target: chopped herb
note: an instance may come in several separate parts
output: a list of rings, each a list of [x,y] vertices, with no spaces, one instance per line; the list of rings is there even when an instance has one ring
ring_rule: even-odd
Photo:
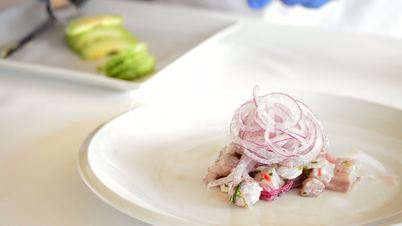
[[[317,164],[319,162],[315,161],[311,161],[312,164]]]
[[[241,181],[235,188],[235,190],[233,194],[230,198],[230,203],[231,201],[234,205],[236,203],[236,199],[239,197],[241,197],[240,187],[242,183]]]
[[[309,175],[311,171],[311,169],[305,169],[304,172],[306,177],[309,177]]]

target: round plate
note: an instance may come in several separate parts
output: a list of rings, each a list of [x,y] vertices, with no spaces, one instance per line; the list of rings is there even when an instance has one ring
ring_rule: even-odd
[[[250,209],[237,208],[228,204],[227,196],[216,189],[207,189],[202,179],[217,156],[221,147],[228,143],[228,127],[233,113],[243,100],[231,97],[226,101],[211,101],[207,103],[187,103],[151,105],[143,106],[122,115],[107,123],[91,134],[82,146],[79,158],[79,169],[82,177],[89,187],[101,198],[114,207],[131,216],[155,225],[323,225],[353,225],[376,224],[383,225],[402,221],[402,189],[400,185],[402,172],[402,117],[401,110],[350,98],[310,93],[293,93],[293,96],[307,104],[321,119],[331,142],[331,151],[337,156],[357,158],[362,162],[362,178],[348,194],[326,191],[317,198],[305,198],[297,195],[296,189],[271,202],[260,201]]]

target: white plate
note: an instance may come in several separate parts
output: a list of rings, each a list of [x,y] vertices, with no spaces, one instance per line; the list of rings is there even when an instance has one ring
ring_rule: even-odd
[[[207,190],[202,179],[208,167],[217,156],[220,148],[227,143],[228,126],[233,112],[243,99],[235,95],[227,96],[224,102],[218,96],[216,101],[193,104],[189,102],[184,104],[154,105],[143,106],[122,115],[106,124],[92,134],[82,146],[79,159],[79,167],[81,175],[91,189],[106,202],[129,215],[156,225],[384,225],[402,221],[402,189],[400,185],[402,172],[402,114],[401,110],[354,99],[315,93],[291,92],[294,96],[308,104],[321,118],[332,144],[332,150],[335,155],[358,158],[363,164],[362,174],[380,176],[386,175],[398,177],[396,183],[381,179],[365,179],[359,182],[350,193],[346,194],[325,191],[319,198],[307,198],[299,197],[294,190],[272,202],[261,202],[249,209],[240,209],[228,205],[225,195],[215,189]]]
[[[147,3],[136,1],[97,0],[87,2],[81,9],[82,15],[92,15],[109,13],[121,15],[125,20],[125,27],[141,41],[147,43],[149,50],[156,58],[156,73],[160,71],[167,66],[201,43],[233,24],[235,20],[194,9],[171,6],[158,3]],[[109,86],[123,88],[129,85],[135,86],[135,82],[129,82],[110,78],[97,72],[96,68],[101,62],[85,61],[68,49],[64,39],[63,26],[56,26],[51,29],[31,42],[12,56],[10,60],[76,71],[85,73],[77,73],[78,77],[83,77],[84,81],[92,80],[96,85],[100,81],[111,81]],[[0,45],[7,43],[20,37],[44,20],[44,6],[39,2],[33,1],[0,14],[0,32],[4,34],[0,39]],[[57,73],[51,77],[57,78],[68,79],[69,76],[62,77]],[[10,34],[10,30],[15,31]]]

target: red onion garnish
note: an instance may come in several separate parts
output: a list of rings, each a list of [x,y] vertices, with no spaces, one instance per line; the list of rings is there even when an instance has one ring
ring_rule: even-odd
[[[268,94],[263,96],[258,95],[259,89],[257,85],[253,91],[253,98],[240,106],[235,112],[230,125],[230,134],[232,143],[236,145],[238,150],[242,154],[241,158],[230,174],[223,178],[218,179],[209,183],[207,187],[212,187],[224,184],[230,184],[230,193],[242,181],[251,181],[255,180],[249,174],[252,170],[261,165],[269,165],[277,164],[288,167],[302,167],[320,155],[324,155],[328,147],[328,142],[321,124],[318,119],[306,105],[286,94],[277,92]],[[288,180],[281,188],[270,188],[269,184],[259,183],[263,190],[259,199],[268,200],[272,200],[281,194],[300,184],[299,178],[292,180]]]
[[[259,87],[254,87],[253,99],[240,106],[236,111],[232,120],[230,129],[231,133],[232,142],[242,149],[244,154],[257,163],[268,164],[273,164],[277,163],[289,166],[299,166],[309,162],[318,156],[322,150],[327,149],[328,142],[321,124],[312,112],[306,105],[286,94],[276,92],[262,96],[258,96]]]
[[[292,187],[293,189],[293,183],[295,183],[291,180],[289,181],[288,181],[281,187],[277,189],[273,190],[266,189],[263,187],[262,186],[263,190],[261,192],[260,200],[271,201],[282,194],[288,192]]]

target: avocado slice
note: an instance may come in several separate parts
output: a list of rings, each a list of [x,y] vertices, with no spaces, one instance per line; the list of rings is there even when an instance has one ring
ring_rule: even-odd
[[[154,70],[155,62],[155,58],[152,56],[148,55],[148,56],[141,59],[142,60],[137,61],[137,63],[128,68],[124,71],[120,73],[117,77],[121,79],[130,80],[135,79],[141,77],[150,73]]]
[[[89,31],[83,33],[74,37],[68,38],[67,37],[67,42],[70,47],[74,50],[78,52],[82,49],[101,39],[126,39],[131,41],[129,42],[136,42],[136,38],[133,36],[127,31],[122,27],[118,26],[115,26],[111,27],[98,27]]]
[[[140,77],[144,75],[148,74],[153,71],[154,66],[155,62],[154,58],[152,56],[148,55],[149,56],[145,57],[138,61],[130,65],[125,65],[127,66],[120,68],[122,69],[118,74],[114,76],[120,79],[128,80],[132,80]]]
[[[138,58],[142,56],[143,55],[148,55],[147,48],[147,46],[143,43],[137,43],[134,47],[125,49],[120,51],[120,52],[112,57],[105,63],[101,66],[99,68],[100,71],[104,71],[108,74],[114,74],[109,70],[113,70],[113,68],[117,67],[120,65],[130,63],[129,61],[133,60],[134,58]]]
[[[155,64],[155,58],[147,52],[146,44],[140,43],[134,47],[128,48],[121,51],[115,55],[110,58],[107,62],[98,68],[100,71],[104,72],[108,76],[126,80],[131,80],[142,76],[148,74],[154,70]]]
[[[68,25],[65,30],[66,35],[69,37],[75,36],[90,30],[96,27],[101,26],[122,26],[123,24],[123,19],[121,16],[113,15],[97,15],[99,16],[94,16],[82,17],[71,21]]]
[[[127,38],[103,38],[105,39],[100,39],[96,41],[85,46],[80,52],[82,58],[88,60],[96,60],[100,59],[105,56],[114,53],[116,53],[121,50],[126,48],[133,47],[137,44],[135,39]]]
[[[153,65],[152,62],[154,61],[152,56],[148,54],[140,54],[143,56],[131,56],[121,61],[116,65],[112,67],[106,68],[105,72],[109,75],[113,77],[118,77],[123,73],[134,73],[134,75],[139,74],[144,74],[148,72]]]

